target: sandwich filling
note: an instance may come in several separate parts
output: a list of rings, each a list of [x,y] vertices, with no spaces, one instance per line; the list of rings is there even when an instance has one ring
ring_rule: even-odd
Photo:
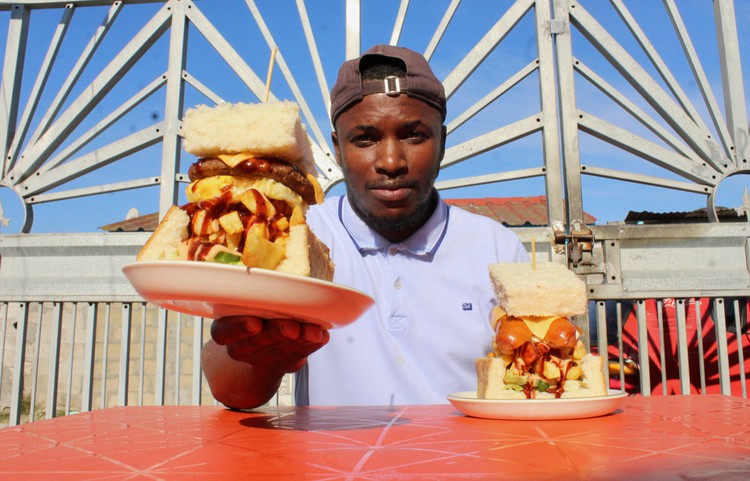
[[[584,357],[587,353],[585,346],[580,339],[580,330],[566,317],[509,316],[497,307],[498,314],[497,327],[493,341],[493,352],[488,356],[498,358],[505,366],[503,377],[505,388],[524,393],[527,398],[535,398],[537,393],[545,392],[560,398],[564,391],[573,391],[580,388],[583,371],[581,364]]]

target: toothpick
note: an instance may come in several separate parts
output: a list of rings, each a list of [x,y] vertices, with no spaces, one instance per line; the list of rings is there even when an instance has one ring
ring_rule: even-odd
[[[270,87],[275,60],[275,58],[278,48],[274,47],[271,53],[268,70],[266,85],[265,97],[264,102],[268,102],[270,94]]]
[[[532,253],[531,258],[533,271],[534,270],[536,269],[536,245],[535,238],[536,237],[532,236],[531,243]]]

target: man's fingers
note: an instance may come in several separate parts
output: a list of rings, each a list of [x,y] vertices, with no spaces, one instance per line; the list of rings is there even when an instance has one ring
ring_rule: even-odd
[[[238,340],[250,338],[260,333],[263,329],[263,320],[253,316],[238,316],[232,317],[219,318],[213,321],[211,327],[211,336],[216,343],[220,345],[225,345],[234,342]]]

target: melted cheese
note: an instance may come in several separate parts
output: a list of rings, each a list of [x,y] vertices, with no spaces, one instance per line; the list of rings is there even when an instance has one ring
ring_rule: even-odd
[[[236,154],[220,154],[216,156],[228,166],[232,168],[236,167],[239,163],[243,161],[254,157],[251,153],[240,153]]]
[[[536,337],[543,340],[552,322],[561,316],[524,316],[520,317],[525,323]]]
[[[325,196],[319,183],[314,175],[307,173],[306,177],[313,187],[315,195],[315,199],[317,204],[321,204],[325,201]]]

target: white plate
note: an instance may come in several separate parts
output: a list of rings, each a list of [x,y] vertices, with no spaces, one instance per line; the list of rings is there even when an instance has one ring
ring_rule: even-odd
[[[143,261],[124,266],[123,272],[135,289],[145,300],[162,307],[184,313],[213,319],[236,315],[253,315],[265,318],[290,318],[318,324],[327,329],[341,327],[358,319],[374,302],[371,297],[355,289],[322,280],[263,269],[206,262],[182,261]]]
[[[553,420],[595,417],[608,414],[616,410],[627,396],[627,392],[619,390],[609,390],[608,396],[559,399],[531,399],[509,400],[478,399],[475,391],[469,391],[459,392],[448,395],[448,400],[460,411],[466,415],[474,417],[493,419],[516,420]]]

